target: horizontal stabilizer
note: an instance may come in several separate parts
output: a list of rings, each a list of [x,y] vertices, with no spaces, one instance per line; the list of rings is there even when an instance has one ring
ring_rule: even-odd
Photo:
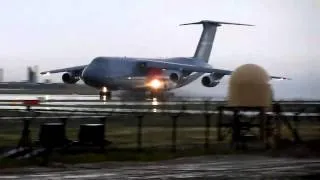
[[[255,25],[248,24],[244,24],[236,23],[228,22],[214,21],[204,20],[202,21],[190,23],[180,24],[181,25],[186,25],[201,24],[210,24],[218,26],[223,25],[221,24],[236,25],[250,26],[254,26]]]
[[[275,76],[271,76],[271,79],[282,80],[293,80],[291,78],[283,77]]]
[[[255,25],[227,22],[217,21],[201,20],[203,21],[189,23],[181,24],[179,25],[192,25],[199,24],[203,26],[203,30],[199,41],[197,47],[196,51],[193,57],[196,59],[198,59],[208,62],[210,57],[211,52],[217,28],[223,24],[234,25],[253,26]]]

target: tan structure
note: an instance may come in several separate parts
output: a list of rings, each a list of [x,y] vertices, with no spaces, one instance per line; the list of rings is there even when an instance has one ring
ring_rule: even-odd
[[[255,107],[259,106],[260,107],[270,107],[272,102],[272,90],[269,83],[270,78],[267,72],[261,67],[257,65],[253,64],[246,64],[237,68],[231,75],[228,92],[228,106],[238,106]]]

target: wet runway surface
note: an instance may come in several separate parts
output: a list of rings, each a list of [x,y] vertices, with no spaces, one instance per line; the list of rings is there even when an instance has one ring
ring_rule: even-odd
[[[271,178],[276,179],[304,177],[309,175],[308,180],[311,176],[320,178],[320,159],[302,159],[280,158],[273,158],[261,156],[237,155],[231,155],[227,156],[214,156],[187,158],[157,162],[147,163],[104,163],[92,165],[92,164],[77,165],[59,169],[33,168],[27,168],[20,171],[19,175],[15,174],[0,175],[0,179],[204,179],[260,179]]]
[[[159,101],[156,99],[148,99],[137,101],[127,101],[121,100],[117,97],[114,97],[113,100],[103,101],[101,100],[95,95],[27,95],[23,94],[17,95],[1,95],[0,96],[0,109],[17,110],[24,110],[27,108],[23,103],[24,100],[33,100],[37,99],[40,100],[40,104],[31,108],[39,112],[44,112],[48,113],[53,112],[55,113],[60,111],[65,113],[68,111],[79,114],[98,113],[112,113],[116,112],[123,113],[177,113],[199,114],[206,113],[214,114],[218,113],[215,108],[209,110],[205,110],[206,104],[212,107],[224,103],[223,99],[219,98],[215,99],[205,102],[207,100],[203,98],[177,97],[167,101]],[[315,105],[320,103],[317,101],[309,101],[305,102],[298,102],[301,104]],[[300,113],[299,116],[318,116],[318,113]],[[284,112],[284,115],[292,115],[295,113],[288,112]],[[291,102],[280,102],[283,104],[293,104],[296,102]],[[186,108],[182,109],[184,105]]]

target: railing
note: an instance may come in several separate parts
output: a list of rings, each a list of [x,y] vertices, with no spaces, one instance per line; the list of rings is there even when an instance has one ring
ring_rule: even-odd
[[[100,124],[104,126],[105,133],[105,138],[113,143],[108,147],[113,148],[128,148],[142,150],[145,148],[170,148],[172,152],[190,147],[202,148],[207,151],[218,148],[229,143],[228,139],[234,140],[235,137],[242,136],[239,132],[243,129],[252,129],[253,134],[259,131],[269,131],[277,121],[276,119],[282,119],[282,125],[291,132],[291,136],[297,139],[296,134],[301,141],[308,136],[320,136],[317,134],[309,134],[303,131],[306,129],[310,132],[319,127],[318,125],[320,114],[317,112],[316,103],[312,102],[296,104],[288,102],[280,102],[282,109],[289,111],[280,113],[269,111],[263,112],[268,119],[264,119],[259,116],[260,110],[253,108],[240,108],[240,115],[233,110],[223,111],[217,107],[225,105],[225,101],[189,102],[120,102],[112,101],[108,102],[94,101],[76,101],[72,100],[54,101],[43,101],[33,104],[26,104],[20,101],[6,100],[1,100],[0,105],[0,142],[0,149],[4,150],[10,147],[39,147],[39,133],[43,124],[53,122],[58,122],[65,128],[67,143],[62,147],[71,146],[69,142],[81,141],[78,136],[80,133],[80,126],[84,124]],[[234,126],[234,118],[242,118],[241,125]],[[302,129],[298,133],[298,128]],[[301,133],[303,138],[299,138]],[[235,130],[239,133],[234,134]],[[258,124],[264,124],[262,127]],[[20,131],[21,137],[18,136]],[[32,141],[24,141],[28,139]],[[21,121],[24,122],[22,126]],[[301,121],[303,119],[307,121]]]

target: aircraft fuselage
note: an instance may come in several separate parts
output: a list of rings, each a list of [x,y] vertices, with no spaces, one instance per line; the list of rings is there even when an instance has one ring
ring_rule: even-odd
[[[143,67],[143,63],[147,61],[149,62],[156,61],[162,61],[164,62],[169,61],[172,63],[176,63],[192,65],[207,67],[211,66],[205,62],[198,59],[192,58],[179,58],[157,59],[136,58],[120,57],[98,57],[93,59],[89,65],[83,70],[80,78],[88,85],[100,89],[103,87],[106,87],[110,90],[126,90],[139,89],[144,90],[149,88],[146,84],[148,79],[159,79],[165,83],[165,86],[161,89],[166,90],[173,89],[179,87],[179,83],[183,82],[191,73],[191,72],[176,71],[159,69],[161,72],[161,74],[152,74],[152,70],[147,67]],[[181,79],[177,82],[172,82],[170,79],[170,73],[176,73],[181,74]]]

